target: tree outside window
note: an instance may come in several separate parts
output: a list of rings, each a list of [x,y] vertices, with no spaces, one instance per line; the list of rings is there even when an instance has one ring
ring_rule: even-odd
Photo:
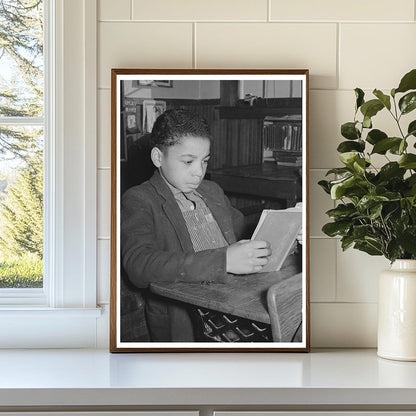
[[[39,0],[0,0],[0,288],[28,288],[43,287],[43,187],[44,105],[43,2]]]

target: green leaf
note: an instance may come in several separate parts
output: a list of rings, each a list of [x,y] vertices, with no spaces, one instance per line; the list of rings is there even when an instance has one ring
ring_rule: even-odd
[[[354,246],[354,248],[367,253],[367,254],[375,256],[382,255],[381,246],[377,247],[378,246],[374,247],[374,245],[369,243],[370,242],[356,242]]]
[[[354,185],[353,184],[355,179],[352,175],[350,178],[346,179],[344,178],[336,183],[333,183],[331,187],[330,194],[332,199],[340,199],[344,194],[346,187]]]
[[[353,151],[362,152],[365,150],[365,143],[362,139],[357,141],[347,141],[341,142],[337,148],[337,151],[341,153],[349,152]]]
[[[383,103],[381,102],[377,99],[373,99],[366,102],[360,107],[361,111],[365,118],[370,118],[376,115],[379,111],[383,109],[384,107]]]
[[[381,140],[386,138],[389,136],[384,132],[383,131],[376,129],[370,130],[367,136],[366,141],[371,144],[374,145]]]
[[[369,218],[373,220],[374,220],[380,217],[382,212],[383,206],[380,202],[379,204],[377,204],[371,208],[370,209],[370,213]]]
[[[374,154],[384,154],[389,150],[395,146],[399,147],[401,143],[402,139],[400,138],[393,137],[389,137],[379,141],[375,144],[371,153]]]
[[[406,228],[400,235],[398,239],[399,244],[403,247],[404,250],[414,255],[416,254],[416,229],[415,225],[410,227]]]
[[[339,155],[339,157],[340,161],[347,166],[352,167],[354,162],[361,157],[359,155],[357,152],[346,152]]]
[[[399,87],[395,89],[395,93],[400,92],[404,93],[405,92],[412,89],[416,89],[416,69],[412,69],[411,71],[404,75],[400,82]]]
[[[411,122],[408,127],[408,135],[412,135],[416,137],[416,120],[415,120]]]
[[[322,187],[322,188],[326,193],[330,194],[330,185],[329,181],[323,180],[322,180],[318,182],[318,185]]]
[[[400,143],[393,146],[388,150],[393,154],[400,155],[404,154],[402,153],[407,149],[408,145],[407,141],[404,139],[400,139]]]
[[[343,251],[347,250],[349,248],[353,245],[354,241],[354,238],[351,236],[347,236],[349,235],[342,237],[341,242],[341,246]]]
[[[346,153],[341,153],[339,156],[340,161],[347,166],[347,168],[351,169],[352,174],[356,173],[363,174],[365,170],[369,163],[369,159],[361,157],[359,153],[355,152],[344,152]]]
[[[412,187],[412,186],[416,186],[416,174],[413,174],[407,178],[406,181],[408,184],[408,185]]]
[[[406,171],[406,169],[400,167],[399,163],[395,162],[390,162],[381,167],[381,168],[378,174],[379,178],[383,181],[387,181],[391,180],[391,178],[397,177],[401,179],[404,175]]]
[[[364,241],[366,236],[373,233],[373,230],[371,226],[369,225],[358,225],[353,228],[352,234],[356,241],[359,240],[360,240]]]
[[[331,188],[331,199],[337,200],[341,198],[350,194],[356,195],[357,193],[362,194],[360,187],[363,183],[358,176],[352,176],[339,182],[334,184]]]
[[[401,111],[402,114],[406,114],[412,111],[416,108],[416,92],[411,92],[403,96],[399,101],[399,107]]]
[[[361,136],[360,132],[357,128],[356,126],[357,122],[348,122],[341,125],[341,135],[347,139],[350,140],[355,140],[360,138]]]
[[[409,153],[404,155],[398,160],[399,166],[406,169],[416,169],[416,155],[414,154]]]
[[[355,161],[354,160],[353,167],[354,171],[358,173],[362,174],[365,172],[366,164],[366,160],[361,158],[360,158]]]
[[[384,196],[378,195],[364,195],[359,202],[357,206],[357,207],[361,212],[365,212],[369,209],[373,207],[383,201],[388,201],[388,198]]]
[[[403,138],[399,146],[399,150],[397,154],[403,154],[404,150],[406,150],[407,146],[408,145],[406,140],[404,139]]]
[[[355,88],[356,102],[356,111],[358,111],[358,110],[364,102],[364,96],[365,94],[363,90],[359,88]]]
[[[386,107],[389,111],[391,108],[391,103],[390,98],[389,96],[384,94],[381,90],[374,89],[373,94],[381,101],[385,108]]]
[[[416,174],[412,174],[414,175],[409,176],[405,181],[408,187],[408,192],[407,190],[406,195],[415,196],[416,198]],[[416,217],[414,222],[416,223]]]
[[[326,214],[330,217],[336,220],[337,220],[353,216],[356,212],[357,212],[355,207],[353,204],[349,203],[350,204],[340,204],[335,208],[327,211]]]
[[[398,258],[402,258],[403,256],[403,252],[397,240],[398,239],[392,239],[387,245],[387,252],[386,256],[390,261],[394,261]]]
[[[346,167],[341,167],[343,168],[335,168],[331,169],[326,172],[326,176],[327,176],[331,174],[341,175],[345,175],[346,173],[350,173],[351,171],[352,170]]]
[[[372,122],[371,117],[367,116],[364,116],[362,124],[363,126],[363,128],[372,128]]]
[[[347,234],[352,224],[348,221],[337,221],[335,222],[325,224],[322,228],[322,231],[327,235],[331,237],[336,237],[334,236],[338,235],[342,236]]]

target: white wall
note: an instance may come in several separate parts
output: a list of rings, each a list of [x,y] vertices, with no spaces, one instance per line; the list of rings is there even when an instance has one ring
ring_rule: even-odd
[[[109,302],[110,221],[110,71],[112,67],[125,68],[310,68],[310,172],[311,324],[312,347],[336,347],[345,346],[369,347],[376,345],[377,273],[388,265],[387,261],[352,251],[342,253],[337,240],[326,238],[320,230],[326,219],[324,212],[334,205],[316,184],[324,176],[325,170],[337,164],[336,143],[340,140],[339,128],[341,123],[352,120],[354,112],[354,87],[361,87],[370,93],[375,88],[390,90],[409,69],[416,67],[416,47],[415,0],[314,0],[141,0],[100,0],[98,15],[98,104],[99,108],[98,173],[98,299],[103,305]]]

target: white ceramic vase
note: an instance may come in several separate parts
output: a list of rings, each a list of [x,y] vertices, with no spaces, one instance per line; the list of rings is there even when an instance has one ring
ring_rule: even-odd
[[[416,361],[416,260],[396,260],[391,266],[391,268],[382,272],[379,279],[378,325],[378,356],[388,359],[406,361]]]

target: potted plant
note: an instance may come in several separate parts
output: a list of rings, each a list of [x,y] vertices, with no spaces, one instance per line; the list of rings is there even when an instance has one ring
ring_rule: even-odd
[[[331,180],[323,180],[318,183],[337,203],[337,207],[326,212],[332,221],[323,226],[322,231],[330,237],[340,237],[342,249],[354,248],[370,254],[383,256],[391,261],[391,269],[381,274],[379,284],[379,306],[378,353],[381,357],[403,360],[416,360],[416,156],[415,152],[416,122],[411,113],[416,109],[416,68],[403,76],[397,88],[393,88],[388,95],[378,89],[374,89],[372,98],[367,101],[363,89],[356,88],[355,114],[353,120],[341,125],[341,134],[345,140],[340,143],[337,149],[342,166],[328,170],[327,176],[332,174],[336,177]],[[388,112],[394,121],[395,129],[391,132],[385,132],[373,126],[373,117],[380,112]]]

